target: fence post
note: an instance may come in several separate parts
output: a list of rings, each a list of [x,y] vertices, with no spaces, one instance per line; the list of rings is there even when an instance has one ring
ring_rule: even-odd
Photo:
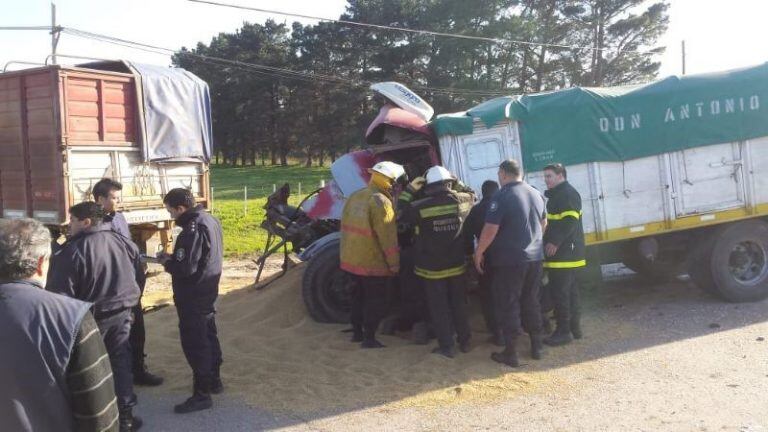
[[[300,197],[302,193],[301,190],[301,182],[299,182],[298,185],[298,194]]]
[[[247,216],[247,186],[244,186],[244,216]]]
[[[320,181],[320,188],[324,188],[325,186],[325,181],[326,180],[322,179]]]
[[[273,184],[273,193],[277,192],[276,191],[276,184]]]

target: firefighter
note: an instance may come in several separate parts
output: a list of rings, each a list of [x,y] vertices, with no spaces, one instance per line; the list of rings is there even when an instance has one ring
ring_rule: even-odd
[[[352,341],[361,343],[361,348],[379,348],[384,346],[374,337],[379,324],[386,314],[388,306],[388,299],[394,277],[398,274],[400,259],[397,238],[397,229],[392,200],[392,190],[398,179],[405,177],[405,172],[402,166],[392,162],[378,162],[369,170],[371,177],[368,187],[355,192],[346,200],[343,210],[341,222],[340,267],[351,275],[353,282],[351,321],[353,329]]]
[[[132,353],[132,363],[134,384],[148,386],[160,386],[163,382],[163,378],[149,372],[145,360],[146,355],[144,351],[146,336],[143,310],[140,297],[138,304],[133,309],[134,319],[130,335],[130,342]],[[102,178],[92,187],[92,194],[95,201],[103,207],[106,213],[104,221],[111,223],[112,230],[131,240],[131,235],[129,226],[123,214],[115,209],[120,198],[123,187],[121,183],[109,178]],[[145,287],[143,283],[140,287],[142,295]]]
[[[414,240],[415,232],[413,227],[404,221],[403,216],[414,200],[422,197],[422,191],[427,179],[420,176],[412,180],[403,192],[399,194],[397,204],[398,240],[400,248],[400,269],[398,277],[399,309],[396,318],[397,330],[402,331],[412,330],[412,342],[421,345],[429,344],[430,334],[429,314],[426,297],[422,281],[414,272],[414,260],[416,252],[414,248]]]
[[[174,407],[174,412],[182,414],[212,408],[211,394],[218,394],[224,391],[220,376],[222,357],[215,319],[215,302],[218,296],[223,260],[223,248],[222,231],[220,223],[195,202],[192,192],[187,189],[176,188],[169,191],[163,201],[167,210],[182,229],[176,240],[173,255],[159,254],[159,260],[172,278],[172,286],[179,322],[180,338],[183,351],[193,373],[193,395],[184,402]]]
[[[467,316],[466,281],[465,277],[466,251],[465,243],[462,233],[462,225],[472,205],[474,199],[471,194],[463,192],[455,192],[451,188],[456,179],[448,170],[440,166],[434,166],[427,171],[423,198],[412,202],[403,217],[410,224],[415,227],[415,242],[414,273],[423,280],[431,318],[438,340],[438,346],[432,352],[452,359],[455,354],[454,332],[457,334],[460,352],[469,352],[471,334]]]
[[[531,357],[539,360],[542,356],[542,323],[539,296],[540,281],[542,274],[543,248],[542,235],[546,225],[546,211],[542,195],[522,180],[522,169],[516,161],[509,159],[500,164],[498,175],[501,188],[492,198],[474,257],[476,268],[481,275],[485,273],[486,265],[492,268],[492,290],[497,318],[502,328],[505,346],[504,352],[491,354],[491,360],[513,367],[519,367],[515,344],[522,323],[529,332],[531,344]]]
[[[106,346],[113,372],[121,431],[137,430],[141,425],[141,420],[132,414],[132,409],[136,404],[136,397],[133,391],[132,362],[129,338],[132,322],[132,310],[138,303],[141,285],[146,281],[138,250],[132,242],[112,229],[110,222],[104,222],[104,209],[94,202],[83,202],[69,208],[70,218],[69,237],[60,251],[54,255],[46,287],[52,291],[84,301],[94,303],[93,314]]]
[[[576,274],[578,269],[586,266],[581,197],[577,190],[568,182],[566,168],[561,164],[554,164],[544,167],[545,181],[548,189],[545,193],[547,199],[547,229],[544,235],[545,255],[544,267],[547,271],[549,282],[548,287],[552,296],[556,326],[555,332],[543,341],[546,345],[558,346],[570,343],[575,338],[579,340],[582,336],[580,321],[580,311],[578,287],[576,281]]]

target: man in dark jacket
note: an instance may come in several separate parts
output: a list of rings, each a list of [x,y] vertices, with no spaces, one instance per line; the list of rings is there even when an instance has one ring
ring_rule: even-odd
[[[516,351],[516,342],[521,322],[528,331],[531,339],[531,357],[539,360],[542,356],[542,325],[539,294],[543,255],[542,233],[546,226],[546,212],[543,198],[539,192],[522,180],[522,169],[516,161],[509,159],[500,164],[498,175],[501,188],[492,198],[474,258],[477,271],[482,274],[491,266],[493,274],[492,288],[498,321],[501,326],[505,344],[504,352],[491,354],[492,360],[514,367],[520,366]]]
[[[159,258],[165,269],[171,275],[174,300],[178,312],[181,344],[187,360],[193,372],[194,391],[192,396],[174,408],[176,413],[187,413],[210,408],[212,404],[211,393],[217,394],[223,391],[220,373],[222,354],[216,328],[214,304],[217,298],[223,263],[223,247],[222,230],[219,222],[206,212],[202,206],[196,205],[191,191],[181,188],[171,189],[164,198],[165,207],[183,231],[177,237],[172,255],[161,254]]]
[[[475,243],[479,240],[482,229],[485,223],[487,211],[491,201],[491,197],[498,191],[499,187],[497,182],[492,180],[487,180],[481,185],[482,197],[480,202],[473,206],[464,224],[464,237],[467,244],[467,255],[473,255]],[[492,267],[486,267],[484,274],[479,275],[479,292],[481,299],[482,311],[486,325],[487,330],[492,334],[490,341],[497,346],[503,346],[504,342],[501,330],[495,315],[493,298],[491,290],[492,272]]]
[[[466,245],[462,235],[462,224],[468,213],[474,200],[472,194],[452,191],[451,186],[457,179],[440,165],[427,170],[424,198],[412,202],[403,215],[405,222],[415,227],[414,262],[414,273],[423,280],[431,317],[437,336],[439,345],[433,352],[449,358],[454,358],[454,334],[456,332],[460,351],[469,353],[471,336],[467,311],[465,268],[466,258]]]
[[[140,297],[138,304],[133,308],[133,324],[131,328],[130,339],[132,354],[133,380],[136,385],[157,386],[163,384],[163,378],[149,372],[145,362],[146,355],[144,351],[146,335],[143,310]],[[92,188],[93,199],[105,209],[105,221],[110,222],[113,230],[132,241],[129,226],[123,214],[117,211],[117,204],[120,200],[123,187],[121,183],[109,178],[102,178]],[[143,296],[144,287],[143,283],[140,287]]]
[[[133,391],[131,356],[129,337],[132,320],[132,309],[138,302],[140,294],[139,286],[146,282],[138,249],[131,241],[112,230],[110,223],[103,221],[104,209],[94,202],[82,202],[70,208],[69,238],[60,250],[54,256],[47,284],[49,290],[81,300],[94,303],[93,312],[108,352],[114,376],[117,402],[120,413],[121,430],[136,430],[142,422],[132,416],[132,407],[136,405],[136,397]]]
[[[584,235],[582,223],[582,205],[580,195],[567,180],[566,168],[561,164],[552,164],[544,168],[545,179],[548,189],[545,193],[547,199],[547,229],[544,235],[545,252],[546,258],[543,266],[547,270],[549,282],[548,288],[551,292],[556,323],[555,332],[543,342],[554,347],[571,343],[572,338],[580,339],[582,335],[580,323],[580,310],[578,288],[576,281],[576,271],[586,265]]]
[[[0,416],[3,431],[118,431],[118,413],[111,370],[105,347],[90,311],[91,304],[43,290],[50,254],[50,235],[48,229],[38,222],[31,219],[10,220],[0,219],[0,346],[5,347],[0,359]]]

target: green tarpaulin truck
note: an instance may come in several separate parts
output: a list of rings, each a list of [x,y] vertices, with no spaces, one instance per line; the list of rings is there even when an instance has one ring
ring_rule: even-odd
[[[768,297],[768,79],[768,63],[755,67],[713,74],[669,78],[645,85],[610,88],[575,88],[539,94],[494,99],[462,113],[439,116],[432,124],[439,137],[442,163],[476,190],[485,179],[494,178],[500,160],[510,157],[522,160],[527,180],[542,191],[545,187],[541,170],[549,163],[560,162],[568,167],[569,180],[583,196],[583,220],[588,244],[603,263],[620,261],[641,274],[660,279],[686,271],[699,286],[730,301],[753,301]]]
[[[369,148],[340,157],[331,168],[335,179],[297,211],[285,206],[278,193],[269,200],[265,229],[291,243],[301,259],[310,262],[304,275],[304,300],[312,316],[320,322],[345,322],[349,305],[348,283],[338,267],[338,223],[344,198],[367,183],[366,168],[383,159],[403,163],[409,176],[421,175],[428,167],[439,162],[478,192],[484,180],[496,179],[499,163],[506,158],[521,160],[527,181],[544,191],[543,167],[559,161],[568,167],[568,179],[581,193],[589,262],[595,269],[601,264],[622,262],[636,272],[658,281],[686,273],[703,289],[729,301],[754,301],[768,297],[768,77],[768,64],[716,74],[668,78],[645,85],[610,88],[573,88],[538,94],[497,98],[460,113],[441,115],[427,124],[427,118],[406,114],[410,103],[425,103],[405,87],[393,82],[384,109],[367,133]],[[382,128],[400,128],[401,133]]]

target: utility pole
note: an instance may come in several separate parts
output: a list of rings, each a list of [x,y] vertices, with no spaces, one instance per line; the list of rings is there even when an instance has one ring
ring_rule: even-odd
[[[51,54],[52,64],[57,64],[57,57],[56,53],[61,29],[57,27],[56,20],[56,6],[54,2],[51,2],[51,34],[52,38],[51,43]]]
[[[682,52],[682,75],[686,75],[686,49],[685,40],[681,40]]]

